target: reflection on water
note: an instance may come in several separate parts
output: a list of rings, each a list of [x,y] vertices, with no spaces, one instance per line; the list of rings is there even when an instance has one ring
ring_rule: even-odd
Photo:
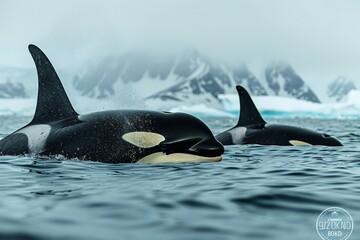
[[[4,156],[0,158],[0,239],[107,239],[259,239],[320,239],[315,228],[315,223],[318,216],[325,208],[336,206],[346,209],[353,216],[355,227],[351,240],[360,235],[358,224],[360,213],[360,167],[359,120],[310,120],[291,119],[271,122],[287,123],[304,126],[336,136],[344,143],[344,147],[319,147],[237,146],[228,147],[221,163],[142,165],[137,164],[113,165],[94,162],[47,160],[24,157]],[[1,119],[0,134],[6,134],[23,125],[28,119],[9,117]],[[236,119],[206,119],[216,133],[232,126]]]

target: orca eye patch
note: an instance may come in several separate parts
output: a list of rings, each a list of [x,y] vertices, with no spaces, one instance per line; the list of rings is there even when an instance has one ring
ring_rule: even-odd
[[[165,137],[162,135],[157,133],[149,132],[131,132],[123,135],[122,138],[126,141],[138,147],[143,148],[150,148],[159,145],[159,143],[165,140]]]

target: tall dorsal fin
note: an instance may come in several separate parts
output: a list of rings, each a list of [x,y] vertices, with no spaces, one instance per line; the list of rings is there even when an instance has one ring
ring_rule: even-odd
[[[38,92],[37,105],[34,117],[30,124],[41,123],[45,123],[71,117],[78,115],[72,106],[69,100],[58,76],[50,61],[46,56],[37,46],[30,44],[28,48],[32,56],[35,63],[37,69],[38,79]]]
[[[239,120],[237,126],[245,126],[257,124],[264,124],[266,123],[261,116],[258,110],[252,100],[252,99],[246,89],[241,86],[237,85],[236,88],[239,96],[240,104],[240,115]]]

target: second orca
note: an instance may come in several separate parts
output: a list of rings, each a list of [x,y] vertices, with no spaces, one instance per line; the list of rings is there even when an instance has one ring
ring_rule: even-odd
[[[237,145],[248,144],[271,145],[281,145],[285,146],[304,145],[314,145],[337,146],[342,146],[341,142],[335,138],[327,134],[320,133],[307,129],[293,126],[274,124],[269,124],[265,121],[264,121],[246,89],[240,86],[236,86],[240,101],[240,116],[236,126],[228,130],[217,135],[216,138],[224,145]]]

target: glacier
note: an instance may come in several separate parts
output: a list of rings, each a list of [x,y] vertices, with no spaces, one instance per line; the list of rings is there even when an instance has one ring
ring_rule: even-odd
[[[318,118],[341,119],[360,119],[360,90],[351,90],[347,96],[345,102],[333,103],[316,103],[303,100],[286,97],[274,96],[254,96],[253,100],[264,118]],[[120,109],[128,109],[130,105],[130,108],[155,110],[159,111],[184,112],[194,115],[201,118],[214,117],[228,117],[237,118],[239,114],[239,100],[238,95],[232,94],[224,94],[218,96],[222,106],[221,108],[214,108],[202,103],[190,105],[180,103],[177,106],[164,104],[164,102],[152,102],[152,105],[145,104],[140,100],[136,101],[136,108],[133,104],[125,104],[121,100],[116,98],[104,99],[96,99],[84,96],[78,96],[70,98],[76,111],[82,114],[97,111]],[[36,99],[32,98],[0,98],[0,116],[16,115],[23,116],[33,116],[36,105]]]
[[[312,118],[333,118],[337,119],[350,118],[360,119],[360,90],[351,90],[348,94],[345,101],[336,103],[317,103],[304,100],[277,96],[254,96],[253,100],[259,110],[264,117],[285,118],[301,117]],[[239,99],[238,95],[233,94],[219,95],[224,111],[233,115],[238,116],[239,112]]]

